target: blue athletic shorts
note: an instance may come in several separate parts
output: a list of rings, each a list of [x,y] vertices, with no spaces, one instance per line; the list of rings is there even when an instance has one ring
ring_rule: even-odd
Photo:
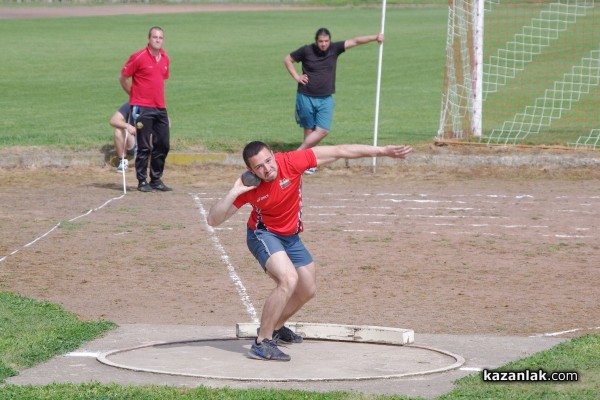
[[[335,103],[333,96],[316,97],[308,96],[297,92],[296,101],[296,107],[295,112],[296,122],[303,128],[313,129],[318,126],[328,131],[332,130],[331,128]]]
[[[266,271],[266,263],[271,255],[279,251],[285,251],[288,256],[296,268],[308,265],[313,262],[312,256],[305,247],[298,234],[288,236],[284,236],[273,233],[263,229],[253,231],[247,227],[247,245],[250,251],[259,262],[262,268]]]

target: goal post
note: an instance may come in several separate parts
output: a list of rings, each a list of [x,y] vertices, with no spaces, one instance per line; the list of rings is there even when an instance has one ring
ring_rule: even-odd
[[[446,57],[439,128],[436,141],[459,141],[495,144],[562,146],[600,148],[600,5],[595,0],[563,0],[559,1],[529,0],[449,0]]]

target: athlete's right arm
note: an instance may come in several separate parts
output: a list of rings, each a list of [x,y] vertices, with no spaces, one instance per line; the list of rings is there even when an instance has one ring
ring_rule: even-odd
[[[233,186],[225,196],[212,206],[207,217],[207,223],[211,226],[218,226],[227,220],[237,212],[238,208],[233,204],[239,195],[255,188],[253,187],[246,186],[242,183],[241,178],[238,178]]]

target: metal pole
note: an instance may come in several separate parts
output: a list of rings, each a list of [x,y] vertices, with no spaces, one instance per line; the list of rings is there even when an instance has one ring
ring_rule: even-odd
[[[123,155],[121,159],[122,172],[123,188],[123,194],[127,194],[126,183],[126,171],[124,165],[124,160],[127,159],[127,151],[128,131],[128,127],[126,127],[125,130],[125,139],[122,151],[123,151]]]
[[[377,77],[376,94],[375,111],[374,134],[373,145],[377,147],[378,133],[379,109],[381,78],[382,63],[383,51],[383,41],[379,48],[379,53],[378,66]],[[384,35],[385,23],[386,1],[387,0],[383,0],[382,5],[381,29],[380,33]],[[372,161],[373,173],[375,173],[377,164],[376,157],[373,157]]]

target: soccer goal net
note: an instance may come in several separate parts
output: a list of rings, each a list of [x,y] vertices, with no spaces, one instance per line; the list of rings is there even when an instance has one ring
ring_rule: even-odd
[[[449,0],[449,11],[446,50],[446,61],[438,141],[464,141],[499,144],[578,147],[600,149],[600,4],[600,0],[527,1],[477,0]]]

